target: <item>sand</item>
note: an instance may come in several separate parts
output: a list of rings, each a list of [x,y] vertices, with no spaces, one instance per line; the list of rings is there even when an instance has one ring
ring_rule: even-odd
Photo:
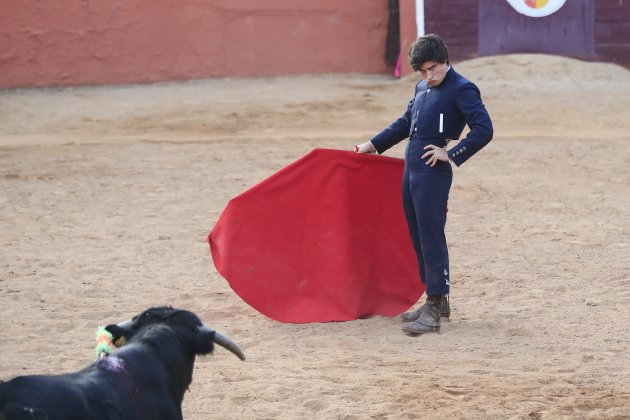
[[[183,404],[185,419],[331,418],[335,419],[474,418],[630,418],[630,72],[614,65],[538,55],[485,57],[455,64],[456,70],[477,82],[495,124],[495,140],[456,171],[449,203],[447,230],[451,258],[452,320],[437,334],[414,338],[402,334],[400,319],[380,317],[341,323],[283,324],[268,319],[245,304],[214,269],[205,238],[230,199],[316,147],[347,149],[367,139],[399,116],[413,93],[414,77],[397,80],[387,76],[335,75],[197,81],[139,86],[20,90],[0,91],[0,379],[23,374],[69,372],[93,362],[96,326],[124,320],[148,307],[167,304],[193,310],[207,324],[232,337],[249,357],[244,363],[222,349],[197,360],[193,382]],[[404,143],[386,153],[401,158]]]

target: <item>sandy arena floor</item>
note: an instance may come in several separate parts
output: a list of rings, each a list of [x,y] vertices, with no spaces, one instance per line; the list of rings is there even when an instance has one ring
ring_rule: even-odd
[[[150,306],[168,304],[193,310],[209,325],[233,337],[249,357],[244,363],[222,349],[197,361],[193,382],[184,402],[185,419],[332,418],[336,419],[461,418],[630,418],[630,72],[617,66],[545,56],[518,55],[486,58],[455,64],[455,68],[478,84],[495,124],[495,140],[455,172],[447,229],[451,258],[453,317],[440,334],[414,338],[403,335],[399,319],[378,317],[344,323],[294,325],[272,322],[243,303],[214,269],[205,239],[229,199],[316,147],[350,149],[400,116],[413,92],[413,78],[396,81],[386,76],[340,75],[198,81],[142,86],[0,91],[0,379],[31,373],[57,373],[76,370],[92,362],[96,326],[125,319]],[[386,154],[402,157],[404,143]]]

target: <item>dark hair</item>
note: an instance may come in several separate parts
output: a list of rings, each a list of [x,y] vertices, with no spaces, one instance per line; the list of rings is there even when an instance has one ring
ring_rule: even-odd
[[[435,61],[441,63],[448,63],[448,49],[440,37],[434,34],[429,34],[425,36],[417,38],[411,45],[408,52],[408,61],[414,71],[418,71],[424,62]]]

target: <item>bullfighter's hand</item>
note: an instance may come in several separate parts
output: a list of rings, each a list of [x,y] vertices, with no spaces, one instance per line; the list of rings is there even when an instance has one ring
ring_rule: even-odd
[[[424,147],[424,150],[429,150],[420,158],[424,159],[429,158],[424,164],[434,167],[437,162],[440,161],[449,162],[449,157],[447,152],[446,147],[442,148],[438,146],[430,144]]]
[[[354,150],[355,152],[364,154],[366,153],[371,154],[375,154],[376,150],[372,144],[370,141],[357,145],[355,145],[355,149]]]

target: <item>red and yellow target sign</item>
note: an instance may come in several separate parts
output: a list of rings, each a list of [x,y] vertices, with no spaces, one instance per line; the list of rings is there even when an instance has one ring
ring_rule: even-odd
[[[548,0],[524,0],[525,4],[530,7],[534,9],[538,9],[544,7],[548,2]]]
[[[534,17],[541,17],[551,15],[560,9],[567,0],[507,0],[510,5],[518,12],[527,16]]]

